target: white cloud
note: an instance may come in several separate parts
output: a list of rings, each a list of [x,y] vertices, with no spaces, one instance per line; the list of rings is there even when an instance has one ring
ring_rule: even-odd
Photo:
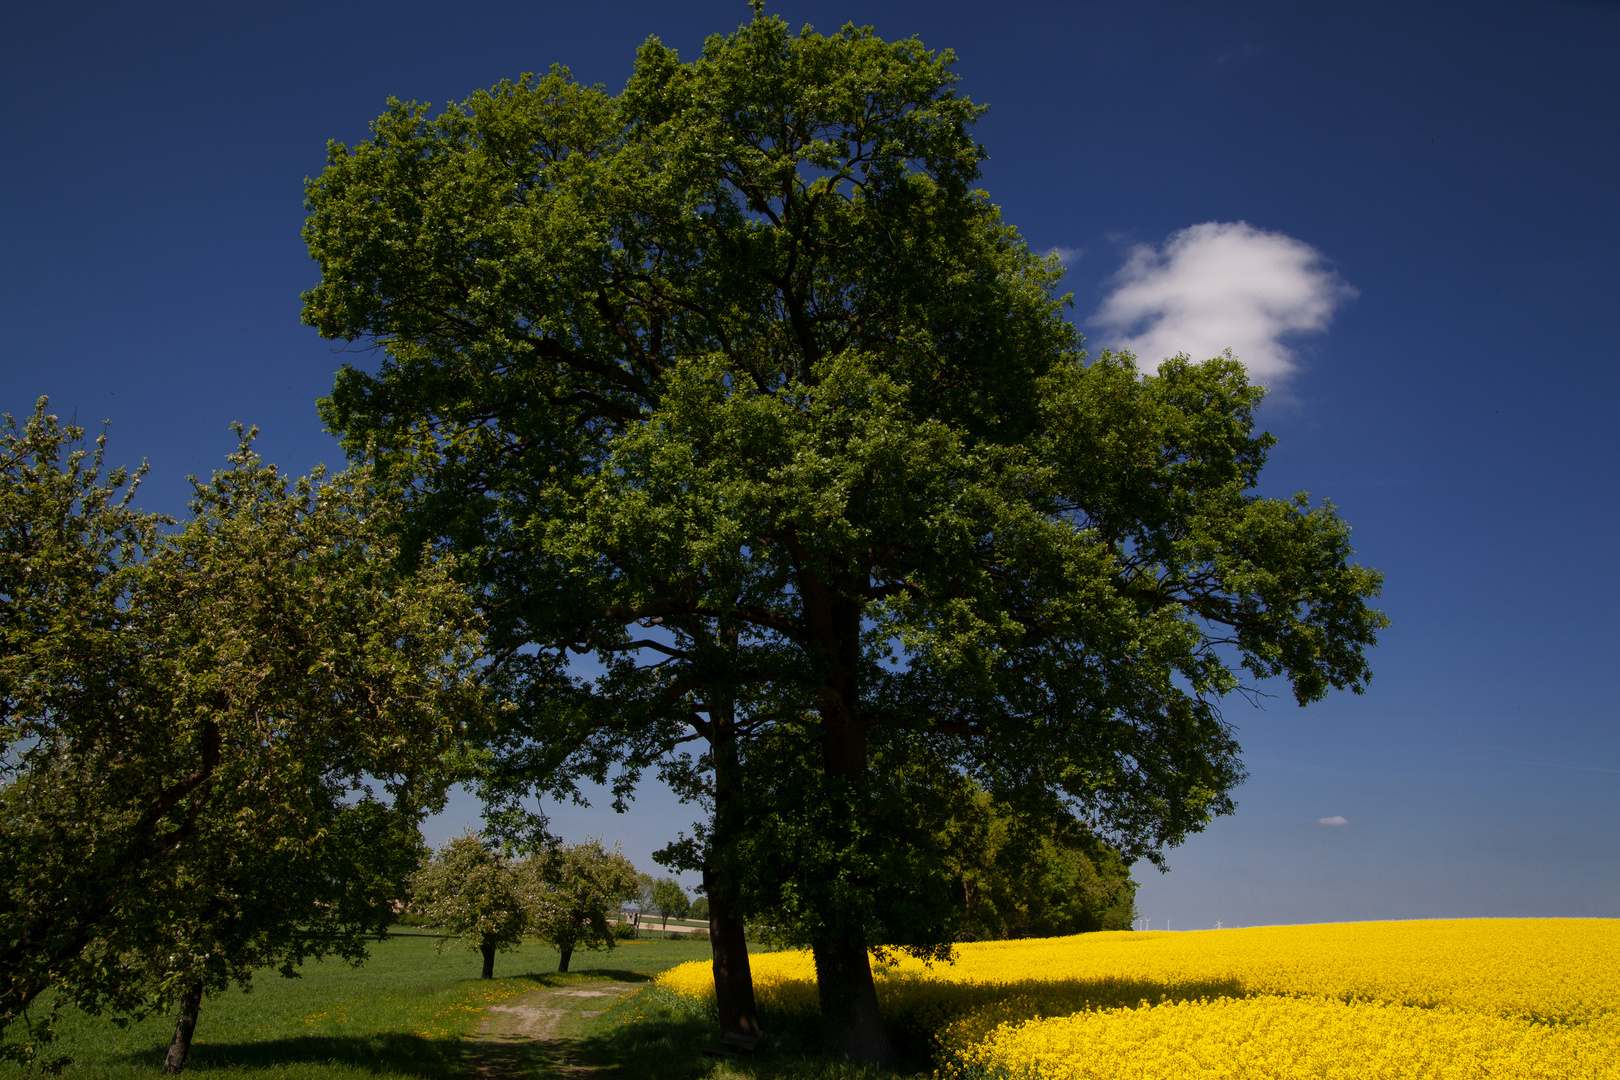
[[[1281,342],[1285,335],[1325,331],[1338,305],[1358,292],[1324,264],[1323,255],[1308,244],[1282,234],[1261,230],[1241,222],[1205,222],[1171,234],[1161,251],[1147,245],[1136,246],[1115,279],[1114,288],[1091,321],[1114,336],[1108,344],[1134,352],[1149,365],[1183,352],[1200,361],[1231,349],[1256,381],[1275,383],[1294,369],[1294,352]]]
[[[1341,826],[1349,824],[1347,820],[1344,816],[1334,815],[1336,816],[1322,818],[1317,820],[1317,824],[1321,825],[1336,826]]]
[[[1054,246],[1045,253],[1048,257],[1054,255],[1066,266],[1072,265],[1080,260],[1084,253],[1084,249],[1070,247]]]

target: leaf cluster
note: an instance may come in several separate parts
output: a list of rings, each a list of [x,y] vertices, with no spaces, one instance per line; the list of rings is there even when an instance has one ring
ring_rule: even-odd
[[[214,992],[268,964],[290,973],[306,958],[334,954],[356,961],[390,917],[403,871],[418,859],[416,822],[441,801],[459,769],[462,742],[485,725],[479,618],[439,558],[402,574],[397,530],[388,523],[393,498],[365,471],[288,481],[254,454],[246,431],[227,469],[195,484],[189,517],[180,525],[131,507],[137,474],[103,468],[103,439],[88,451],[80,428],[60,424],[42,402],[22,425],[7,416],[0,438],[0,807],[0,1028],[49,988],[88,1009],[140,1015],[199,982]]]
[[[323,272],[303,314],[323,335],[378,349],[374,367],[346,366],[321,409],[331,428],[410,491],[407,534],[462,553],[463,578],[490,621],[493,681],[515,705],[491,743],[483,791],[501,828],[516,832],[525,794],[578,795],[578,780],[611,782],[620,804],[648,768],[720,816],[668,853],[675,866],[770,864],[753,903],[784,921],[846,926],[929,949],[949,935],[927,899],[944,862],[923,854],[973,788],[1026,815],[1061,810],[1128,859],[1152,860],[1232,806],[1243,771],[1222,700],[1282,677],[1302,704],[1334,688],[1363,689],[1382,614],[1370,607],[1381,577],[1353,563],[1348,528],[1330,505],[1255,493],[1271,437],[1255,428],[1262,392],[1230,356],[1141,370],[1127,353],[1087,357],[1064,313],[1058,261],[1033,254],[976,184],[984,152],[969,133],[982,108],[958,94],[952,56],[851,26],[828,36],[759,17],[685,61],[655,39],[644,44],[622,94],[577,85],[565,69],[501,84],[431,117],[424,106],[394,102],[359,146],[331,145],[326,171],[309,183],[306,239]],[[744,777],[729,810],[714,775],[733,760]]]
[[[606,916],[636,893],[638,874],[616,845],[608,850],[598,838],[574,845],[558,843],[523,858],[514,858],[499,844],[469,829],[424,860],[410,882],[412,911],[476,951],[507,951],[518,947],[527,933],[568,952],[575,948],[611,949],[616,943]]]

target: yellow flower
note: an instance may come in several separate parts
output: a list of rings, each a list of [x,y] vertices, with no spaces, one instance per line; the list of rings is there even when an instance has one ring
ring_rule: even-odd
[[[1098,933],[1072,937],[962,945],[956,963],[929,967],[911,959],[876,971],[877,991],[887,1021],[935,1040],[943,1075],[1124,1078],[1289,1077],[1620,1078],[1620,920],[1446,920],[1262,928],[1186,933]],[[751,956],[759,1006],[767,1011],[814,1012],[816,1003],[813,961],[805,951]],[[691,963],[667,971],[658,981],[673,991],[697,997],[713,995],[710,965]]]

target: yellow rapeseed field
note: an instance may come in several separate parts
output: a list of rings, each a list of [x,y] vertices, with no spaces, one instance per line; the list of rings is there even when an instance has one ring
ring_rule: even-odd
[[[1620,1080],[1620,921],[1546,919],[1361,923],[1176,933],[1109,932],[1062,938],[962,945],[955,963],[931,968],[911,959],[878,971],[877,990],[888,1021],[935,1040],[943,1077],[1166,1078],[1252,1077],[1613,1078]],[[751,959],[762,1009],[814,1011],[814,971],[808,953],[755,954]],[[665,986],[695,997],[714,993],[707,963],[677,966],[660,978]]]

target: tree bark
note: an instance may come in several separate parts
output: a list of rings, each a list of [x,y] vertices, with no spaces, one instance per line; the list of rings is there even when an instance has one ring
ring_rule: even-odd
[[[709,899],[710,932],[717,1006],[722,1032],[739,1034],[757,1038],[762,1031],[758,1020],[744,924],[732,916],[729,899],[724,895],[718,874],[706,868],[703,875],[706,895]]]
[[[189,988],[182,998],[175,1031],[162,1068],[163,1075],[173,1075],[181,1073],[188,1057],[200,1009],[200,1004],[203,993],[203,984],[199,980]]]
[[[711,691],[710,707],[712,756],[715,774],[712,850],[703,867],[704,892],[708,899],[713,972],[721,1031],[757,1038],[761,1033],[754,992],[744,923],[734,915],[735,886],[725,878],[713,853],[729,850],[729,839],[739,827],[730,803],[738,767],[734,706],[731,695],[718,686]]]
[[[493,975],[496,952],[495,945],[486,943],[481,945],[481,950],[483,961],[481,979],[492,979]]]
[[[834,925],[824,928],[812,942],[821,1010],[823,1052],[831,1058],[885,1065],[894,1055],[879,1012],[866,943],[859,928]],[[841,780],[857,800],[866,787],[868,750],[867,731],[857,711],[860,700],[859,665],[860,608],[852,601],[823,594],[820,604],[806,604],[834,651],[835,665],[817,708],[822,721],[823,768],[828,781]],[[851,585],[845,595],[854,594]]]
[[[828,1057],[856,1062],[886,1064],[893,1059],[893,1050],[880,1016],[866,945],[858,933],[829,931],[818,938],[813,946],[819,1001],[821,1007],[823,1052]]]
[[[569,970],[569,966],[573,949],[572,945],[560,946],[560,955],[558,973],[567,973]]]

